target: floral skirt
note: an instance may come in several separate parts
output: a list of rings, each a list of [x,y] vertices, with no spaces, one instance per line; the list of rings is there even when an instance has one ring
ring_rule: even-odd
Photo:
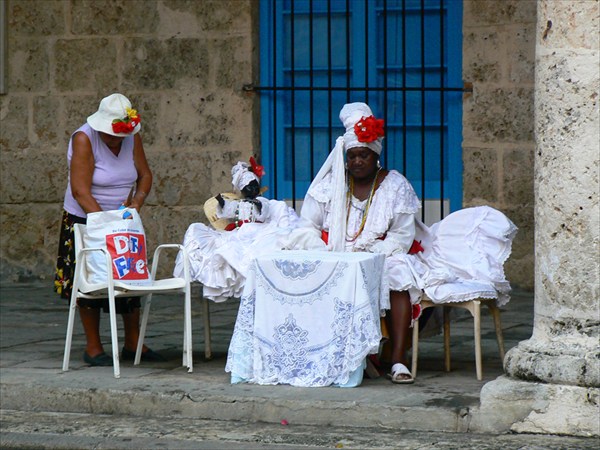
[[[72,287],[76,261],[75,260],[74,235],[74,224],[86,224],[86,219],[67,213],[69,212],[63,211],[59,241],[58,255],[55,273],[54,289],[63,299],[70,300],[72,291]],[[123,297],[116,299],[116,312],[120,314],[132,312],[136,308],[140,307],[140,297]],[[107,298],[97,299],[88,299],[80,298],[78,301],[78,306],[86,308],[102,308],[105,312],[109,311]]]

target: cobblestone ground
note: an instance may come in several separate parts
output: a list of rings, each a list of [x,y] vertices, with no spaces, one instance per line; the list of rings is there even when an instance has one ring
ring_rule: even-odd
[[[292,423],[282,425],[189,419],[143,418],[80,414],[9,411],[1,411],[0,447],[8,449],[166,449],[339,449],[417,449],[422,450],[471,449],[486,450],[509,449],[537,450],[556,449],[598,449],[600,442],[598,438],[581,438],[541,435],[508,434],[495,436],[465,433],[399,432],[387,429],[296,426]]]

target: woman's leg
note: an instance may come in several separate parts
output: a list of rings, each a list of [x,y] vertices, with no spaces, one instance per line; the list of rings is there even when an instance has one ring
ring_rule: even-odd
[[[128,350],[135,352],[136,351],[139,337],[140,313],[140,308],[134,308],[128,313],[123,313],[122,315],[124,327],[124,347]],[[144,344],[143,351],[147,351],[147,347]]]
[[[391,309],[387,323],[392,344],[391,355],[391,364],[401,363],[408,367],[408,361],[406,355],[407,349],[409,342],[409,334],[412,315],[412,306],[408,292],[390,291],[390,299]]]
[[[86,337],[86,351],[87,355],[93,358],[104,352],[100,336],[100,309],[96,308],[92,308],[80,307],[79,310],[80,316]]]

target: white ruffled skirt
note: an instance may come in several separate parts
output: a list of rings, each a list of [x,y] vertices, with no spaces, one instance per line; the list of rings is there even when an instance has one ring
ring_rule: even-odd
[[[291,208],[287,208],[283,202],[277,202],[283,205],[274,204],[271,209],[278,209],[275,219],[267,223],[245,223],[240,228],[230,231],[218,231],[201,223],[192,223],[186,232],[183,244],[188,253],[190,261],[190,274],[192,281],[200,282],[203,286],[203,296],[217,302],[221,302],[233,297],[240,297],[252,258],[268,252],[274,251],[282,248],[281,242],[296,225],[297,217]],[[174,276],[183,276],[183,261],[180,253],[177,258],[174,271]]]
[[[423,292],[435,303],[459,302],[480,298],[496,298],[498,306],[502,306],[509,301],[510,284],[505,277],[503,266],[510,254],[513,239],[518,228],[501,212],[490,207],[482,206],[456,211],[429,228],[419,221],[415,240],[420,241],[425,250],[417,254],[396,254],[386,258],[386,272],[390,289],[398,291],[409,291],[413,305],[419,303]]]

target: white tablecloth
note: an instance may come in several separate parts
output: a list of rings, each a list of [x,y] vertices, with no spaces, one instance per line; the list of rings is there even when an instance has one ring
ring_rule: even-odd
[[[260,384],[287,384],[298,386],[357,385],[362,381],[362,369],[365,357],[378,351],[381,336],[380,323],[380,302],[387,302],[389,291],[382,281],[384,255],[368,253],[339,253],[319,251],[279,251],[255,258],[246,281],[228,354],[226,371],[231,373],[232,382],[248,382]]]

